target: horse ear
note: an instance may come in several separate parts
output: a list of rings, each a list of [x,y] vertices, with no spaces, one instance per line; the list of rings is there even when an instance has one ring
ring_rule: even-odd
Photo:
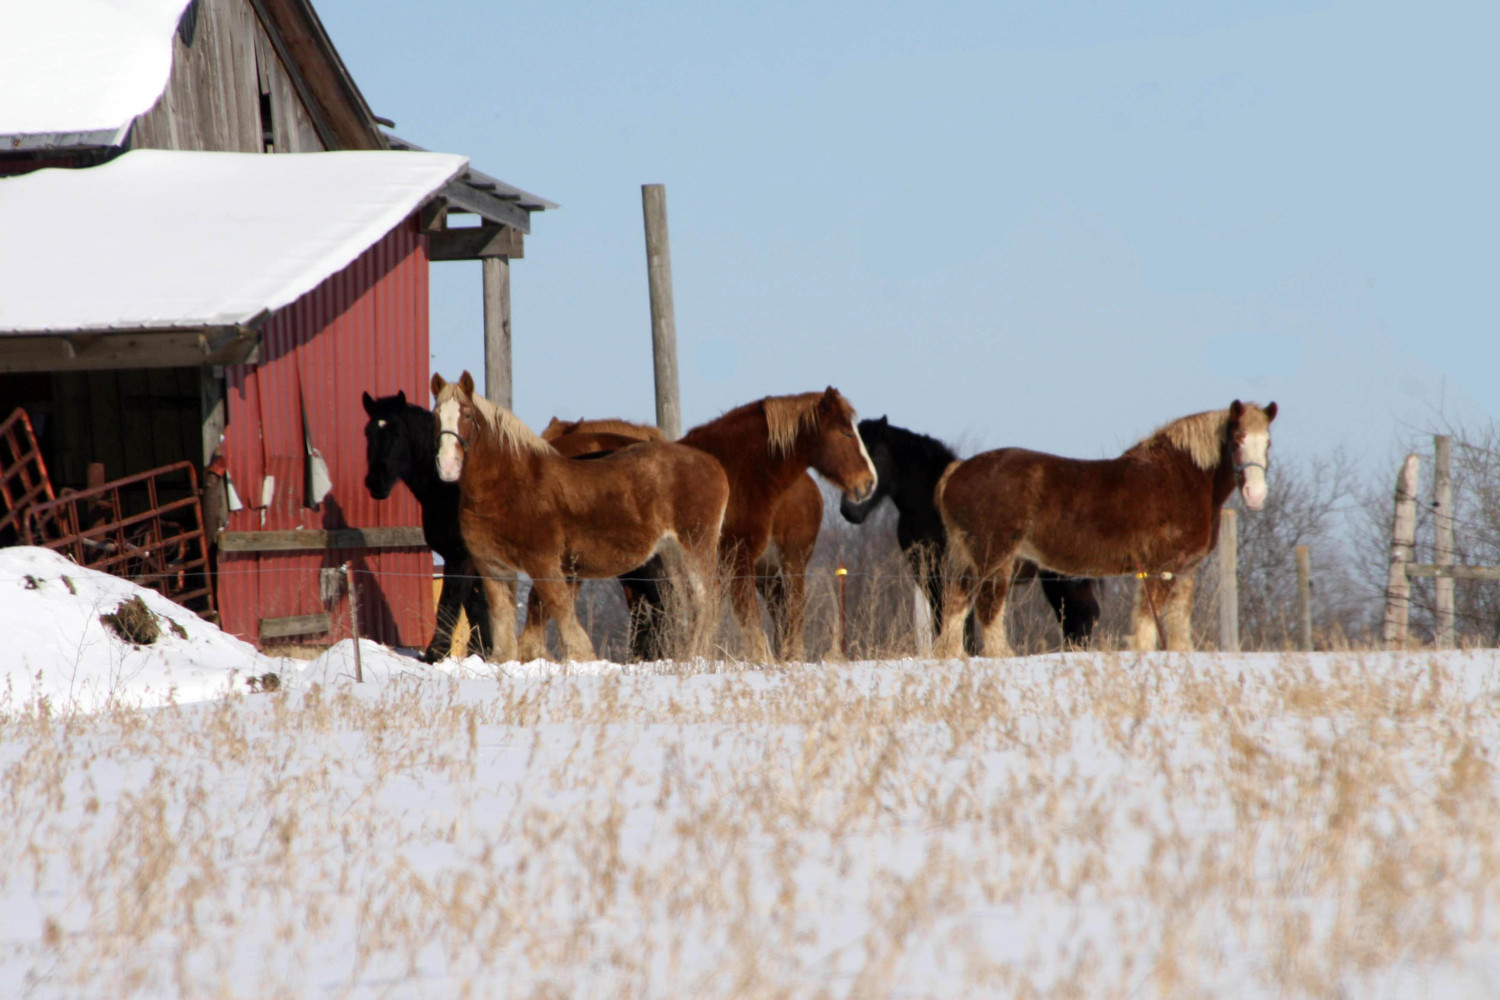
[[[1229,421],[1232,425],[1239,423],[1244,411],[1244,405],[1239,399],[1235,399],[1231,404],[1228,411]]]
[[[474,396],[474,381],[469,371],[465,369],[462,374],[458,383],[460,388],[467,395]]]
[[[1268,421],[1274,421],[1278,411],[1277,404],[1273,401],[1266,406],[1264,411]]]
[[[438,397],[447,383],[439,373],[434,372],[430,384],[431,392],[434,398]]]
[[[407,405],[407,401],[404,390],[398,390],[396,401],[398,406],[402,406],[403,407]]]
[[[831,385],[826,388],[825,392],[819,402],[819,406],[831,409],[836,407],[840,398],[840,394],[836,388]]]
[[[371,416],[375,415],[374,400],[366,390],[362,395],[363,406],[367,414]]]
[[[883,415],[877,422],[879,426],[885,427],[889,427],[888,419],[888,415]]]

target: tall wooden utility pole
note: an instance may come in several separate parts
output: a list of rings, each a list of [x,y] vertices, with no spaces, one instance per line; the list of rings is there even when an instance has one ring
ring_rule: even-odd
[[[512,343],[509,257],[504,256],[484,256],[482,260],[485,366],[484,394],[488,400],[507,409],[513,409],[512,390]]]
[[[665,190],[662,184],[645,184],[642,188],[654,359],[657,423],[666,440],[676,440],[681,434],[681,419],[675,327]]]

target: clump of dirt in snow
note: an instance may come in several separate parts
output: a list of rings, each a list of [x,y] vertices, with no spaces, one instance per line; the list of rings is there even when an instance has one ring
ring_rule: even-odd
[[[161,630],[155,615],[139,595],[135,595],[121,603],[114,613],[100,614],[101,623],[124,640],[139,645],[154,644],[160,636]]]

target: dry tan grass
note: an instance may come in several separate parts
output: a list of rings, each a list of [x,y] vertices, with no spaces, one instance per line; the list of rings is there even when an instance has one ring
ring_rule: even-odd
[[[668,996],[1358,996],[1424,970],[1467,989],[1485,985],[1473,970],[1493,961],[1500,886],[1500,804],[1492,760],[1499,746],[1494,662],[1461,672],[1463,661],[1353,654],[1228,660],[1106,655],[889,667],[804,667],[742,671],[719,664],[660,664],[617,675],[463,682],[416,678],[376,690],[295,690],[159,711],[58,719],[38,706],[4,720],[0,890],[11,929],[0,977],[38,995]]]

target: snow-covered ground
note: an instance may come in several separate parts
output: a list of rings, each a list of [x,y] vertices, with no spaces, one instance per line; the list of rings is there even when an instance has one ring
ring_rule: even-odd
[[[161,599],[33,549],[0,550],[6,703],[0,710],[0,996],[475,997],[981,996],[1500,997],[1500,798],[1493,761],[1500,750],[1500,659],[1493,653],[1143,656],[1076,654],[1004,661],[893,662],[760,668],[739,665],[483,664],[475,658],[436,669],[368,643],[361,647],[366,683],[355,685],[348,642],[310,663],[267,658]],[[135,592],[183,631],[137,649],[104,631],[97,616]],[[251,694],[245,678],[279,674],[280,691]]]

